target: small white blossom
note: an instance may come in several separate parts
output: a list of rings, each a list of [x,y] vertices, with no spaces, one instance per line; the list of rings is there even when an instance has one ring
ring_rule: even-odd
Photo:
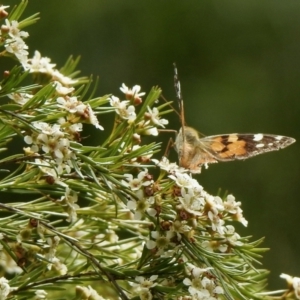
[[[67,87],[63,86],[60,82],[56,81],[52,83],[54,84],[54,85],[57,93],[61,95],[65,95],[64,96],[73,92],[76,89],[73,87]]]
[[[172,248],[172,249],[176,246],[175,243],[171,242],[171,240],[175,235],[174,231],[166,231],[164,236],[163,234],[162,234],[158,231],[152,231],[151,233],[151,237],[155,240],[148,240],[146,243],[146,247],[151,250],[152,249],[156,248],[155,247],[159,250],[158,251],[156,254],[156,255],[160,255],[162,256],[166,255],[166,251],[168,248]]]
[[[10,7],[8,6],[1,5],[0,8],[0,15],[1,17],[5,17],[9,14],[4,10]]]
[[[26,93],[14,93],[6,95],[11,99],[17,103],[21,105],[23,105],[29,101],[33,96],[33,95]]]
[[[233,214],[240,212],[240,210],[241,202],[237,202],[235,201],[235,197],[232,195],[228,195],[226,201],[224,203],[224,209]]]
[[[11,290],[9,283],[9,282],[5,277],[1,277],[0,280],[0,299],[1,299],[5,300],[9,294]]]
[[[59,274],[60,275],[64,275],[68,273],[68,270],[66,265],[62,263],[61,262],[57,257],[54,257],[52,260],[52,268],[56,270]]]
[[[124,174],[124,176],[127,181],[128,182],[123,181],[124,184],[128,186],[134,191],[140,190],[142,186],[148,186],[154,182],[151,180],[145,180],[145,176],[148,174],[148,170],[146,168],[145,170],[140,172],[137,177],[138,178],[133,178],[133,175],[131,174]]]
[[[179,172],[179,166],[175,163],[170,163],[168,159],[167,159],[164,155],[160,161],[159,161],[155,159],[152,159],[153,162],[163,170],[167,171],[169,173]]]
[[[40,300],[47,299],[47,295],[48,293],[44,290],[37,290],[36,289],[35,294],[34,300]]]
[[[287,274],[282,273],[280,276],[280,278],[286,279],[288,285],[292,287],[295,293],[296,298],[299,299],[300,299],[300,278],[298,277],[293,277]]]
[[[205,203],[204,197],[200,197],[194,193],[194,189],[190,188],[186,189],[185,188],[181,188],[181,193],[182,197],[179,197],[180,202],[185,210],[195,215],[202,215]]]
[[[111,106],[116,108],[118,110],[123,110],[126,109],[127,105],[128,105],[129,101],[119,101],[121,100],[117,97],[112,95],[109,99],[110,103]],[[117,111],[118,115],[120,113]]]
[[[213,300],[217,300],[217,294],[223,294],[224,292],[222,288],[222,287],[215,285],[217,284],[213,281],[215,280],[210,279],[205,276],[206,272],[208,272],[210,268],[200,269],[202,268],[195,267],[188,263],[188,267],[191,271],[192,279],[188,278],[185,278],[183,282],[186,285],[190,287],[188,289],[190,293],[194,298],[192,299]]]
[[[147,127],[141,132],[145,135],[159,136],[158,135],[158,129],[155,127]]]
[[[22,65],[23,64],[27,62],[27,60],[28,50],[27,52],[28,47],[23,40],[24,39],[18,38],[15,38],[11,39],[7,39],[5,45],[6,51],[15,55]]]
[[[209,251],[214,252],[216,250],[218,250],[223,253],[227,251],[228,247],[228,245],[224,244],[222,244],[219,242],[212,240],[206,240],[201,243],[201,245],[202,247]]]
[[[169,124],[169,121],[165,119],[160,119],[159,114],[159,110],[155,107],[152,108],[152,111],[149,106],[147,107],[148,111],[147,115],[148,115],[152,123],[156,125],[161,127],[165,127],[165,125]]]
[[[74,97],[65,97],[67,98],[62,97],[58,97],[57,100],[58,106],[70,112],[71,113],[76,113],[78,112],[82,114],[86,107],[80,100],[79,102],[76,96],[72,96]]]
[[[154,204],[154,198],[152,197],[148,198],[142,197],[138,201],[133,199],[134,200],[129,200],[127,203],[127,208],[133,211],[134,211],[134,219],[137,220],[141,220],[141,219],[145,212],[146,212],[151,216],[155,216],[157,213],[157,211],[149,206],[153,204]]]
[[[210,206],[210,210],[217,214],[220,212],[224,211],[224,205],[222,199],[218,196],[214,196],[208,195],[205,200],[206,200],[207,204]]]
[[[235,232],[235,228],[231,225],[228,225],[224,227],[225,237],[226,235],[226,240],[233,246],[242,246],[243,244],[244,243],[238,240],[241,238],[239,234]]]
[[[79,205],[75,203],[78,201],[78,194],[74,191],[70,190],[72,189],[67,188],[64,196],[62,196],[60,200],[58,202],[62,204],[66,211],[68,215],[67,221],[74,223],[77,219],[77,215],[76,211],[79,207]]]
[[[177,240],[180,241],[182,237],[182,234],[187,234],[192,231],[192,227],[188,225],[188,223],[187,221],[183,221],[177,220],[173,222],[170,228],[170,230],[174,232],[177,236]]]
[[[28,32],[22,31],[19,30],[19,25],[18,21],[14,20],[10,21],[7,19],[5,19],[6,27],[8,29],[8,33],[10,37],[15,38],[27,38],[29,36]]]
[[[208,217],[211,222],[212,230],[217,232],[222,235],[224,234],[224,229],[223,225],[225,224],[225,221],[220,218],[219,214],[215,214],[211,211],[208,212]]]
[[[176,184],[180,187],[191,188],[199,184],[198,183],[198,182],[189,175],[190,174],[177,172],[176,171],[175,175],[169,175],[168,177],[174,180]]]
[[[141,88],[139,85],[134,85],[132,89],[129,88],[123,83],[121,88],[120,89],[126,96],[127,99],[131,99],[132,98],[136,99],[141,97],[145,95],[145,93],[144,92],[140,92]]]
[[[34,54],[34,56],[30,59],[28,59],[27,63],[24,65],[25,69],[30,71],[30,73],[45,73],[51,75],[53,71],[56,64],[51,64],[51,59],[47,57],[42,57],[39,51],[35,51]]]
[[[153,275],[149,278],[146,278],[142,276],[137,276],[135,279],[137,283],[131,282],[130,283],[130,284],[133,288],[133,292],[140,297],[141,300],[150,300],[152,299],[152,295],[150,289],[156,286],[158,284],[154,282],[158,277],[157,275]]]
[[[54,81],[58,81],[62,83],[65,86],[73,85],[73,84],[77,83],[78,80],[75,80],[67,76],[65,76],[57,70],[54,70],[51,72],[52,78]]]
[[[129,101],[120,101],[118,97],[112,96],[111,96],[109,100],[110,100],[110,105],[116,109],[116,113],[123,119],[128,120],[128,123],[130,123],[134,122],[136,118],[135,108],[133,105],[129,105],[128,107]]]
[[[76,286],[76,299],[89,300],[108,300],[107,298],[103,298],[102,296],[98,294],[99,293],[90,286],[86,287],[87,286],[81,287],[83,286]]]

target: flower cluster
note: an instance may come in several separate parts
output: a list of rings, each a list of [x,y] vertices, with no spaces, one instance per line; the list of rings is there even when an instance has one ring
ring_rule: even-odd
[[[55,68],[56,64],[52,63],[50,59],[41,55],[39,51],[36,50],[32,58],[28,58],[28,47],[23,40],[30,35],[26,32],[21,30],[22,22],[14,20],[5,19],[0,32],[0,37],[5,49],[5,55],[14,56],[19,62],[25,71],[32,73],[36,76],[41,75],[46,77],[49,84],[49,92],[43,101],[37,100],[36,91],[28,92],[16,92],[6,95],[12,100],[23,108],[27,107],[30,111],[26,116],[30,125],[21,129],[24,136],[24,142],[31,147],[24,148],[25,154],[29,157],[36,157],[32,166],[37,167],[44,176],[48,183],[52,184],[56,183],[65,188],[65,195],[55,203],[61,204],[68,216],[68,221],[73,222],[77,219],[76,209],[78,209],[76,192],[71,190],[68,186],[61,178],[63,174],[70,174],[74,166],[73,162],[77,159],[74,151],[71,146],[71,142],[81,142],[80,134],[83,129],[82,123],[86,123],[94,125],[98,129],[103,130],[90,104],[82,102],[79,97],[74,95],[75,89],[73,85],[79,81],[64,75]],[[37,117],[42,110],[45,116],[45,110],[51,112],[51,122],[42,120]],[[0,6],[0,17],[5,17],[8,15],[5,10],[9,6]],[[39,121],[31,121],[30,118],[35,118]],[[53,112],[57,112],[57,117]]]
[[[138,173],[136,177],[130,174],[125,174],[123,184],[127,187],[137,196],[127,202],[127,208],[131,210],[134,214],[134,218],[138,220],[154,217],[158,218],[159,227],[150,232],[150,239],[145,240],[145,245],[155,256],[164,257],[173,257],[179,250],[184,252],[184,240],[191,241],[195,238],[199,239],[201,246],[207,251],[222,253],[230,253],[232,249],[243,245],[239,235],[235,232],[235,228],[231,225],[226,224],[226,221],[239,220],[243,225],[247,226],[247,222],[244,218],[240,207],[241,203],[235,201],[234,195],[228,195],[224,200],[218,196],[213,196],[207,193],[200,184],[183,169],[163,158],[161,162],[153,160],[156,164],[169,173],[168,177],[173,183],[169,190],[165,190],[164,185],[159,182],[154,182],[152,177],[146,169]],[[190,271],[191,277],[184,279],[183,283],[187,286],[191,296],[195,299],[218,299],[218,294],[223,294],[223,290],[218,284],[216,278],[211,278],[212,275],[209,268],[202,269],[196,266],[191,267],[191,264],[187,261]],[[164,190],[165,198],[161,199],[161,190]],[[166,220],[164,212],[167,208],[168,215]]]
[[[143,217],[146,212],[151,216],[154,216],[158,213],[154,207],[155,201],[154,197],[152,196],[153,192],[153,183],[152,176],[149,174],[147,169],[146,169],[138,174],[137,178],[134,178],[132,174],[124,174],[126,181],[122,181],[125,186],[130,188],[136,195],[136,199],[132,199],[127,202],[127,208],[134,212],[134,219],[139,220]]]
[[[187,266],[188,273],[191,273],[191,278],[185,278],[183,282],[187,287],[188,285],[188,290],[190,294],[193,298],[191,299],[198,300],[215,300],[219,299],[217,295],[224,294],[223,288],[217,284],[216,279],[210,275],[209,270],[212,268],[203,268],[205,269],[200,268],[188,263]]]
[[[154,287],[158,284],[154,282],[158,277],[157,275],[153,275],[149,278],[146,278],[142,276],[137,276],[135,279],[136,282],[131,282],[130,284],[133,288],[133,290],[134,294],[138,295],[140,298],[142,300],[152,299],[151,287],[152,288]]]
[[[113,96],[110,97],[110,102],[111,106],[115,108],[116,112],[122,120],[126,120],[130,125],[136,121],[137,117],[135,106],[140,105],[142,101],[141,97],[145,95],[145,92],[140,92],[141,88],[139,85],[135,85],[132,89],[127,87],[123,82],[121,89],[120,90],[125,94],[126,100],[120,101],[119,97]],[[150,108],[148,105],[147,112],[144,113],[144,119],[136,124],[137,129],[137,133],[148,135],[152,135],[157,136],[158,132],[157,127],[164,127],[168,124],[168,120],[160,118],[160,113],[157,107]]]
[[[4,42],[4,46],[6,50],[9,54],[15,55],[15,57],[19,60],[21,64],[26,64],[26,63],[28,59],[28,50],[27,52],[28,47],[24,41],[24,39],[28,37],[29,36],[28,32],[22,31],[19,28],[19,23],[15,20],[10,21],[7,19],[5,19],[5,25],[1,26],[0,36],[1,38]],[[4,8],[8,8],[8,6],[4,7],[2,5],[2,9]]]

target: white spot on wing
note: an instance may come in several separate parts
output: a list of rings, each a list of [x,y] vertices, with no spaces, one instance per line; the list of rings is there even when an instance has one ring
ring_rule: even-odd
[[[261,143],[262,144],[258,144],[257,143],[256,148],[261,148],[265,146],[265,145]]]
[[[263,134],[255,134],[254,137],[254,141],[261,141],[263,138]]]

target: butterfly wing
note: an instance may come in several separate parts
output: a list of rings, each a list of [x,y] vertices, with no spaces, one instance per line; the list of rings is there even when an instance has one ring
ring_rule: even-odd
[[[264,134],[223,134],[225,135],[220,135],[204,137],[199,139],[197,147],[200,148],[211,155],[215,160],[222,161],[243,160],[263,153],[277,150],[282,149],[290,145],[295,142],[295,139],[289,137],[283,136]]]
[[[193,128],[185,126],[184,129],[184,133],[180,130],[175,142],[175,147],[179,155],[179,165],[189,170],[194,173],[201,173],[201,165],[222,161],[243,160],[260,154],[285,148],[295,142],[295,139],[289,137],[276,135],[264,134],[227,134],[204,137],[200,138],[198,132]]]

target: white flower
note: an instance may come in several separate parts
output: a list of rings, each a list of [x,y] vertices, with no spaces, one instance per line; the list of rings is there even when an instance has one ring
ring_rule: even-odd
[[[65,97],[67,98],[62,97],[58,97],[57,100],[56,100],[59,105],[58,106],[70,112],[70,113],[74,113],[79,112],[80,114],[84,114],[83,113],[86,108],[86,107],[80,100],[79,102],[76,96],[72,96],[74,97]]]
[[[176,172],[175,175],[169,175],[168,177],[174,180],[176,184],[180,187],[191,188],[196,185],[198,184],[196,180],[191,177],[191,176],[186,173],[184,173]]]
[[[202,269],[197,267],[193,267],[193,265],[189,264],[188,263],[188,267],[191,271],[192,279],[188,278],[185,278],[183,282],[186,285],[190,287],[188,289],[190,293],[194,298],[193,299],[211,300],[215,300],[219,299],[215,297],[215,294],[223,294],[224,292],[222,288],[222,287],[216,285],[214,281],[206,277],[205,274],[212,268],[208,268]]]
[[[147,119],[148,117],[150,118],[152,123],[156,125],[162,127],[166,127],[163,125],[167,125],[169,123],[168,120],[164,119],[160,119],[159,116],[159,110],[155,107],[154,107],[151,109],[148,105],[147,110],[148,108]]]
[[[169,173],[173,173],[177,171],[179,172],[179,166],[175,163],[170,163],[168,159],[167,159],[164,155],[160,161],[159,161],[155,159],[152,159],[153,162],[163,170],[167,171]]]
[[[35,51],[34,54],[34,55],[30,60],[29,58],[25,66],[25,69],[27,69],[32,73],[45,73],[51,75],[53,71],[56,64],[51,64],[51,59],[47,57],[42,57],[39,51]],[[57,80],[56,83],[58,82]]]
[[[64,275],[68,273],[68,270],[66,265],[60,262],[60,260],[56,257],[55,256],[52,260],[52,266],[59,274],[60,275]]]
[[[157,285],[158,284],[153,282],[158,278],[158,275],[153,275],[149,278],[146,278],[142,276],[139,276],[135,277],[135,279],[138,283],[139,284],[133,283],[131,283],[131,285],[137,287],[135,286],[140,286],[144,288],[149,288],[153,287]]]
[[[117,97],[112,95],[109,99],[110,104],[111,106],[116,108],[117,109],[123,110],[126,109],[127,105],[130,102],[128,101],[119,101],[121,100]],[[117,113],[119,113],[118,111]]]
[[[235,201],[235,197],[232,195],[228,195],[226,201],[224,203],[224,209],[233,214],[240,212],[240,208],[241,202],[237,202]]]
[[[5,43],[5,47],[7,52],[14,54],[20,62],[22,64],[26,63],[27,61],[28,50],[27,52],[28,47],[25,43],[21,38],[16,38],[12,39],[7,39]]]
[[[77,219],[77,215],[76,211],[79,207],[80,208],[78,204],[75,203],[78,201],[78,194],[74,191],[68,188],[67,188],[64,196],[62,196],[60,200],[57,202],[59,202],[65,207],[65,211],[69,214],[68,215],[67,221],[74,223]]]
[[[154,282],[158,277],[157,275],[153,275],[149,278],[146,278],[142,276],[137,276],[135,279],[137,283],[130,282],[130,284],[134,289],[134,293],[138,295],[139,296],[141,300],[150,300],[152,299],[152,295],[150,291],[150,289],[156,286],[158,284]]]
[[[128,123],[133,123],[136,118],[135,107],[132,105],[128,106],[129,102],[130,101],[122,101],[120,102],[119,98],[114,96],[111,96],[110,99],[110,105],[116,109],[116,113],[123,119],[128,120]]]
[[[7,17],[8,13],[4,10],[7,8],[9,8],[9,6],[5,6],[1,5],[0,8],[0,15],[3,19],[3,17]]]
[[[292,287],[295,293],[296,298],[299,299],[300,299],[300,278],[298,277],[293,277],[287,274],[282,273],[280,276],[280,278],[286,279],[288,285]]]
[[[7,19],[5,20],[6,26],[6,27],[9,31],[8,33],[10,37],[15,38],[25,38],[29,36],[28,32],[22,31],[19,30],[19,24],[16,20],[12,20],[11,22]]]
[[[162,256],[166,255],[166,251],[168,248],[172,248],[172,250],[175,246],[175,243],[171,242],[171,240],[175,235],[174,231],[166,231],[164,236],[163,234],[162,234],[158,231],[151,231],[151,237],[156,240],[155,241],[151,240],[148,240],[146,243],[146,247],[151,250],[157,247],[158,251],[156,254],[156,255],[160,255]]]
[[[224,227],[225,237],[226,235],[226,240],[233,246],[242,246],[244,243],[238,240],[241,238],[239,234],[235,232],[235,228],[231,225],[228,225]]]
[[[159,136],[158,135],[158,131],[156,127],[147,127],[141,132],[145,135]]]
[[[138,190],[143,186],[148,186],[154,182],[151,180],[145,180],[146,175],[148,174],[148,170],[146,168],[145,170],[140,172],[137,177],[138,178],[133,178],[133,175],[131,174],[124,174],[124,176],[128,182],[127,184],[124,180],[123,183],[126,185],[130,187],[133,191],[137,191]]]
[[[121,88],[120,89],[126,96],[127,99],[131,99],[132,98],[136,99],[141,97],[145,95],[145,93],[143,92],[140,93],[141,87],[138,85],[133,86],[133,88],[131,89],[129,88],[123,83]]]
[[[192,188],[188,188],[186,192],[186,190],[185,188],[181,188],[181,193],[182,197],[179,197],[180,202],[185,210],[195,215],[201,215],[203,214],[203,210],[205,203],[204,199],[203,197],[199,197],[194,194],[194,190]]]
[[[86,299],[93,300],[106,300],[108,299],[104,298],[98,294],[99,293],[90,286],[86,287],[87,286],[81,287],[83,286],[76,286],[76,299],[83,299],[88,300]]]
[[[208,212],[208,217],[211,222],[212,230],[217,232],[222,235],[224,234],[224,228],[223,226],[225,222],[226,221],[222,220],[218,214],[215,214],[211,211]]]
[[[70,165],[65,165],[65,162],[71,163],[68,161],[72,158],[75,158],[75,154],[71,151],[70,146],[70,142],[68,138],[63,138],[65,133],[61,131],[61,127],[60,124],[56,124],[52,125],[44,122],[33,122],[32,125],[36,128],[38,132],[34,131],[31,135],[24,136],[24,140],[27,144],[32,145],[30,149],[26,148],[24,149],[26,153],[31,154],[38,154],[41,148],[44,153],[51,154],[54,161],[55,159],[56,164],[50,164],[36,160],[36,164],[41,164],[41,168],[43,172],[55,178],[65,170],[69,173],[70,171]]]
[[[73,84],[77,83],[78,80],[75,80],[67,76],[65,76],[57,70],[54,70],[51,72],[52,78],[54,81],[58,81],[62,83],[65,86],[73,85]]]
[[[202,247],[209,251],[214,252],[216,249],[223,253],[227,251],[228,247],[228,245],[224,244],[220,244],[219,242],[212,240],[206,240],[201,243],[201,245]]]
[[[11,99],[17,103],[21,105],[23,105],[29,101],[33,96],[33,95],[26,93],[14,93],[6,95]]]
[[[64,134],[61,130],[61,126],[59,124],[55,124],[52,126],[49,124],[45,122],[33,122],[32,125],[36,128],[38,129],[43,133],[41,134],[50,135],[58,139],[59,138],[64,136]]]
[[[1,299],[5,300],[9,294],[11,290],[9,283],[9,282],[5,277],[1,277],[0,280],[0,299],[3,300]]]
[[[182,237],[181,234],[186,234],[192,231],[192,227],[188,225],[188,223],[187,221],[183,221],[177,220],[173,222],[170,228],[170,230],[174,232],[177,236],[178,241],[180,241]]]
[[[222,212],[224,211],[224,207],[222,199],[218,196],[215,196],[207,195],[205,199],[206,202],[209,207],[209,210],[211,211],[216,215],[220,213],[218,212]]]
[[[132,105],[128,106],[128,107],[125,112],[125,116],[124,114],[123,117],[124,119],[128,119],[128,123],[130,124],[134,122],[136,118],[135,107]]]
[[[133,200],[129,200],[127,203],[127,208],[134,211],[134,219],[137,220],[141,220],[142,216],[144,215],[145,211],[151,216],[155,216],[157,213],[157,211],[149,206],[154,203],[154,199],[153,197],[147,198],[149,199],[142,197],[144,198],[137,200],[139,201]]]
[[[67,87],[63,86],[60,82],[56,81],[53,82],[53,83],[55,87],[57,93],[61,95],[65,95],[64,96],[73,92],[76,89],[73,87]]]
[[[35,294],[34,300],[38,300],[47,299],[47,295],[48,293],[44,290],[37,290],[36,289]]]

